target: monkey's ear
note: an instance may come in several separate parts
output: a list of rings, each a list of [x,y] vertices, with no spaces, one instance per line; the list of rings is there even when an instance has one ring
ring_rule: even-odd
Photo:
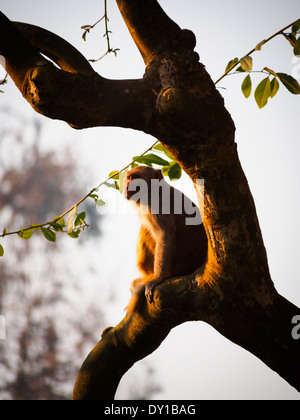
[[[160,169],[156,169],[154,173],[154,177],[155,179],[159,179],[160,180],[164,178],[163,175],[162,170]]]

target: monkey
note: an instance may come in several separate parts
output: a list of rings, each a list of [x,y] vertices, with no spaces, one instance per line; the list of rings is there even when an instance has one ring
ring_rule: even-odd
[[[153,302],[154,288],[168,278],[190,274],[205,263],[207,256],[208,244],[206,235],[199,210],[195,204],[181,192],[166,182],[161,169],[157,169],[147,166],[136,166],[127,172],[124,182],[123,194],[126,199],[133,203],[138,213],[141,223],[137,244],[137,267],[141,274],[141,278],[134,280],[131,286],[132,295],[126,310],[128,314],[139,313],[146,297],[149,303]]]

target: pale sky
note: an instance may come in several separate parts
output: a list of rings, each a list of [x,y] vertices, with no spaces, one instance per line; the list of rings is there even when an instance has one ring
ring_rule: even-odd
[[[271,274],[277,290],[296,305],[300,306],[299,270],[298,266],[300,197],[299,188],[300,122],[299,115],[300,97],[291,95],[282,85],[278,94],[265,109],[259,110],[252,97],[247,100],[243,97],[240,87],[244,76],[230,76],[219,84],[227,107],[237,125],[236,140],[241,161],[254,197],[268,255]],[[283,380],[252,355],[227,340],[204,323],[189,323],[174,329],[157,351],[147,358],[149,364],[153,364],[164,391],[155,397],[161,399],[300,399],[299,394]],[[230,59],[243,56],[261,41],[300,17],[299,0],[274,1],[270,0],[237,1],[161,0],[160,3],[166,11],[181,27],[193,30],[197,38],[197,51],[214,81],[221,75]],[[89,187],[95,187],[110,171],[119,169],[150,146],[156,140],[142,133],[113,128],[98,128],[75,132],[64,123],[40,118],[44,121],[43,148],[55,148],[68,143],[78,157],[78,165],[92,166],[93,174]],[[91,0],[87,3],[79,0],[54,0],[47,2],[36,0],[0,0],[0,10],[12,20],[32,23],[50,30],[65,38],[76,47],[88,58],[97,58],[105,52],[104,29],[101,25],[88,35],[86,44],[81,38],[81,25],[95,23],[103,14],[103,0]],[[118,303],[107,314],[109,325],[114,325],[122,319],[130,283],[134,275],[134,240],[138,227],[134,215],[115,215],[108,216],[104,230],[106,245],[100,257],[105,265],[105,275],[110,282],[119,276],[112,258],[112,247],[126,267],[119,274],[122,281]],[[108,78],[131,78],[142,77],[144,70],[143,62],[113,1],[109,1],[109,12],[112,48],[120,48],[117,59],[112,55],[93,65],[96,71]],[[275,40],[253,55],[255,69],[260,70],[266,66],[276,71],[290,74],[300,81],[300,58],[293,57],[292,50],[286,40],[282,37]],[[4,95],[0,94],[0,106],[9,105],[28,116],[35,114],[10,81]],[[122,380],[121,387],[130,386],[131,373]],[[256,85],[263,77],[258,74],[252,77]],[[134,374],[138,375],[139,367],[139,362],[133,368]],[[0,80],[6,73],[0,67]],[[136,233],[130,236],[130,228]]]

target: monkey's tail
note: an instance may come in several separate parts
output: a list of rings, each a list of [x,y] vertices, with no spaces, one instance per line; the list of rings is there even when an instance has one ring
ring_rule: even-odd
[[[145,280],[143,279],[137,279],[132,283],[131,288],[132,295],[128,304],[125,309],[129,315],[140,311],[145,300]]]

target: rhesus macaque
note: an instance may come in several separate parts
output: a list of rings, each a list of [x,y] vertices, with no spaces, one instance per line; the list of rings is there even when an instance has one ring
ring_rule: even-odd
[[[153,294],[155,287],[168,278],[190,274],[205,263],[207,255],[207,239],[199,210],[189,198],[166,182],[160,169],[143,166],[138,166],[128,171],[124,184],[123,193],[126,199],[134,203],[140,217],[142,224],[139,234],[137,245],[137,264],[142,277],[134,280],[131,286],[132,297],[126,309],[128,313],[139,311],[146,297],[149,302],[153,302]]]

